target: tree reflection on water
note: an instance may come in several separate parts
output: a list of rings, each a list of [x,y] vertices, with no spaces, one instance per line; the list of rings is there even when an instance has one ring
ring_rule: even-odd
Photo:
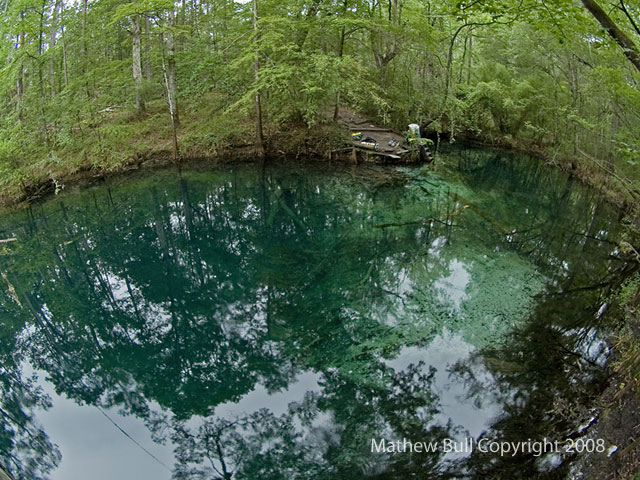
[[[466,459],[448,459],[442,454],[371,454],[371,438],[405,438],[428,442],[460,435],[470,426],[439,420],[444,409],[441,387],[434,384],[437,370],[448,369],[448,381],[462,386],[474,404],[491,403],[502,413],[485,434],[512,439],[546,435],[558,427],[544,406],[563,396],[575,377],[574,363],[597,379],[598,368],[586,361],[577,345],[579,336],[594,326],[593,308],[604,288],[620,276],[611,241],[618,220],[590,193],[530,162],[474,151],[450,154],[459,164],[434,173],[424,170],[392,171],[367,168],[330,174],[288,167],[266,169],[236,168],[226,172],[168,171],[63,196],[5,218],[1,231],[20,240],[5,247],[2,257],[2,360],[0,460],[17,478],[42,478],[61,458],[35,420],[33,410],[47,405],[38,385],[20,374],[25,361],[48,376],[57,391],[82,404],[117,409],[143,419],[157,440],[175,444],[174,478],[426,478],[455,478],[479,475],[507,478],[520,470],[535,473],[530,457],[497,461],[476,455]],[[428,356],[397,370],[388,364],[409,346],[427,352],[433,338],[457,334],[473,353],[461,352],[453,367]],[[281,405],[222,415],[222,406],[237,404],[260,387],[267,401],[281,391]],[[316,374],[317,388],[294,400],[285,394],[301,375]],[[569,289],[579,293],[556,301],[552,293]]]

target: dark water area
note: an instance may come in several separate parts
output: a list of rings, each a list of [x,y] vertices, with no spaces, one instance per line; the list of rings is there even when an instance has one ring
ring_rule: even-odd
[[[571,454],[501,454],[479,451],[476,442],[562,440],[576,435],[575,426],[583,421],[575,404],[599,389],[608,351],[604,339],[616,310],[603,300],[625,272],[614,241],[619,229],[618,215],[593,192],[530,159],[502,153],[461,149],[442,154],[435,166],[415,168],[282,164],[236,166],[220,170],[195,167],[150,172],[84,189],[71,189],[43,203],[0,218],[0,237],[18,240],[0,245],[0,462],[18,478],[255,479],[564,478],[571,469]],[[382,439],[449,445],[475,443],[471,451],[400,452],[376,451]]]

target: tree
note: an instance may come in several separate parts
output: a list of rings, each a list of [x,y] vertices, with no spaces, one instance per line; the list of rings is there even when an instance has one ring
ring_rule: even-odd
[[[166,69],[163,62],[163,71],[165,78],[165,82],[172,132],[172,141],[173,155],[174,161],[178,156],[178,150],[177,129],[180,123],[179,118],[178,107],[176,97],[177,93],[176,82],[175,42],[174,33],[170,30],[175,27],[175,13],[172,8],[168,10],[168,30],[166,34],[167,64]]]
[[[139,114],[143,114],[145,110],[145,105],[142,92],[143,88],[142,83],[143,78],[142,74],[141,53],[141,40],[140,15],[134,13],[129,20],[132,43],[132,72],[135,85],[135,95],[136,109]]]
[[[263,132],[262,106],[260,89],[256,89],[255,94],[255,120],[256,142],[256,151],[259,157],[264,157],[265,152]],[[253,0],[252,16],[254,36],[256,45],[257,45],[259,41],[258,18],[258,0]],[[256,47],[254,57],[254,80],[257,84],[260,74],[260,59],[259,48]]]

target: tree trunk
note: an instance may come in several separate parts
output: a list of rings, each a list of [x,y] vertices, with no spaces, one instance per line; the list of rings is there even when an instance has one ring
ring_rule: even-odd
[[[18,76],[16,84],[16,109],[19,119],[23,118],[22,117],[22,102],[24,94],[25,86],[25,73],[24,62],[25,61],[21,60],[19,65]],[[25,36],[24,31],[18,36],[16,48],[24,48]]]
[[[88,5],[88,0],[83,0],[82,15],[81,27],[82,45],[82,62],[81,67],[84,78],[85,84],[85,90],[88,98],[91,98],[91,92],[89,88],[88,82],[86,78],[86,74],[88,70],[88,50],[86,36],[86,25]]]
[[[346,39],[346,27],[342,25],[338,47],[338,58],[342,58],[344,53],[344,47]],[[334,110],[333,119],[334,122],[338,121],[341,92],[339,88],[336,95],[336,102]],[[344,0],[342,14],[345,15],[347,10],[348,5],[347,0]]]
[[[333,117],[333,121],[335,122],[338,120],[339,114],[341,92],[339,88],[336,95],[336,100]],[[342,58],[344,50],[345,34],[345,27],[343,26],[341,30],[341,34],[338,53],[338,58]]]
[[[614,22],[595,0],[581,0],[584,6],[593,16],[614,40],[621,46],[626,57],[632,63],[636,69],[640,72],[640,54],[636,45]]]
[[[142,94],[142,79],[141,56],[141,40],[140,17],[136,14],[130,21],[131,25],[132,47],[132,70],[134,82],[136,107],[138,114],[142,114],[145,110],[145,106]]]
[[[611,173],[615,172],[616,143],[616,139],[619,127],[619,116],[616,108],[614,107],[613,109],[611,125],[610,140],[610,144],[609,151],[607,157],[607,166]]]
[[[82,47],[82,53],[83,57],[86,57],[87,53],[86,30],[87,5],[88,0],[83,0],[82,17],[81,25]]]
[[[51,93],[51,97],[55,97],[56,93],[55,84],[55,54],[54,50],[57,40],[57,33],[58,19],[60,12],[61,4],[61,0],[56,0],[53,11],[51,23],[49,43],[49,47],[48,47],[50,55],[49,62],[49,72]]]
[[[23,65],[20,65],[18,76],[16,83],[16,109],[19,119],[23,118],[22,117],[22,101],[24,93],[24,69]]]
[[[171,121],[172,129],[172,150],[174,161],[178,156],[177,129],[179,125],[179,118],[177,106],[176,94],[175,51],[175,41],[173,32],[171,30],[175,23],[175,14],[173,10],[169,10],[169,29],[166,36],[167,58],[167,69],[163,68]]]
[[[65,90],[68,86],[68,74],[67,51],[67,45],[65,35],[65,29],[64,24],[61,29],[62,41],[62,54],[63,68],[64,82]]]
[[[471,84],[472,61],[473,51],[473,27],[470,27],[468,35],[469,39],[468,50],[468,60],[467,75],[466,84],[469,85]]]
[[[148,82],[152,82],[152,71],[150,59],[151,40],[150,39],[150,18],[147,16],[145,16],[145,49],[144,70],[145,78]]]
[[[262,123],[262,111],[260,90],[257,90],[255,94],[255,107],[256,115],[255,119],[256,139],[256,154],[260,157],[264,157],[265,152]],[[254,75],[254,79],[257,83],[260,67],[260,63],[258,43],[258,0],[253,0],[253,24],[255,39]]]
[[[168,91],[172,106],[172,117],[173,121],[176,126],[180,124],[176,98],[177,93],[176,80],[175,48],[175,40],[173,32],[169,30],[167,37],[168,67]],[[169,26],[172,27],[175,25],[175,15],[172,9],[169,13]]]
[[[45,32],[44,28],[45,6],[44,3],[40,14],[40,18],[38,38],[38,79],[39,101],[40,114],[42,125],[42,130],[43,142],[47,147],[49,146],[47,126],[45,107],[45,93],[43,65],[42,59],[43,53]]]

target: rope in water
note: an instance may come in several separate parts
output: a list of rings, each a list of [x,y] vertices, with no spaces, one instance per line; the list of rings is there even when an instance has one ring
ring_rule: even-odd
[[[100,407],[96,405],[96,407],[114,426],[128,438],[148,455],[170,472],[173,470],[169,467],[157,457],[137,441],[133,438],[121,427]]]

